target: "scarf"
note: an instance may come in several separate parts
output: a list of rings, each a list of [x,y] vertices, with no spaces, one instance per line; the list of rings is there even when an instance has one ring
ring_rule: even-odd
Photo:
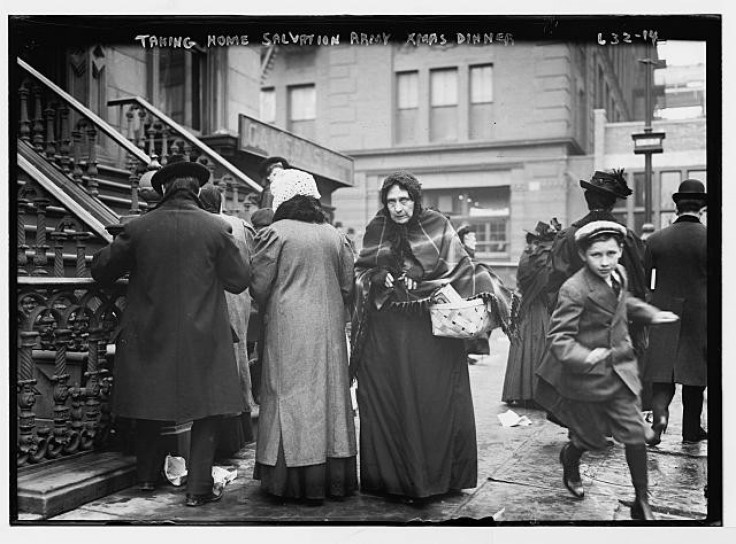
[[[356,303],[352,324],[351,375],[354,376],[360,364],[370,313],[370,303],[379,309],[386,305],[394,311],[421,312],[427,311],[433,294],[448,283],[465,299],[483,298],[491,314],[494,328],[500,327],[509,338],[515,336],[519,299],[501,281],[488,265],[471,261],[452,225],[445,216],[432,210],[423,210],[405,225],[397,225],[382,208],[366,227],[362,249],[355,265]],[[418,282],[418,288],[408,292],[402,282],[395,281],[394,287],[388,288],[373,281],[376,275],[390,272],[395,279],[403,273]]]

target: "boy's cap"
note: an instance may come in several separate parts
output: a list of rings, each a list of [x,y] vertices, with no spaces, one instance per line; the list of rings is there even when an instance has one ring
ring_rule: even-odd
[[[611,221],[593,221],[583,226],[575,232],[575,242],[579,243],[584,240],[601,234],[614,234],[622,236],[622,237],[626,235],[626,228],[618,223]]]

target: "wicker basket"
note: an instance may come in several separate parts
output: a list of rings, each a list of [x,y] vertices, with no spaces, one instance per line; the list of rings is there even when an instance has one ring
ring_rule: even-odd
[[[487,335],[490,331],[492,323],[486,305],[481,298],[470,300],[463,300],[444,303],[438,303],[430,304],[429,308],[432,326],[432,332],[434,336],[467,339],[475,338]]]

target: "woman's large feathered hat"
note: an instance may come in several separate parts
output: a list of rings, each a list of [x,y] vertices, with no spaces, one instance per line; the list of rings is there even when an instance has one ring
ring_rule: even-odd
[[[626,179],[624,175],[624,169],[615,169],[609,172],[607,171],[596,171],[593,175],[590,181],[580,180],[580,186],[585,189],[608,194],[612,194],[618,198],[624,199],[632,194],[632,190],[628,187]]]

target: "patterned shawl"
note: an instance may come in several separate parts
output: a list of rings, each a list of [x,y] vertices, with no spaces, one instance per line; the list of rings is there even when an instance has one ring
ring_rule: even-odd
[[[386,304],[398,311],[416,312],[427,311],[432,295],[449,282],[464,299],[481,297],[487,304],[493,320],[493,329],[500,326],[509,337],[515,336],[515,326],[519,300],[500,280],[487,264],[472,262],[449,220],[434,210],[424,210],[405,225],[397,225],[382,208],[367,226],[360,254],[355,264],[356,286],[356,305],[352,323],[351,373],[354,377],[360,362],[368,323],[369,303],[381,308]],[[418,288],[408,292],[400,281],[391,289],[372,281],[375,276],[389,271],[395,279],[403,273],[419,282]]]

